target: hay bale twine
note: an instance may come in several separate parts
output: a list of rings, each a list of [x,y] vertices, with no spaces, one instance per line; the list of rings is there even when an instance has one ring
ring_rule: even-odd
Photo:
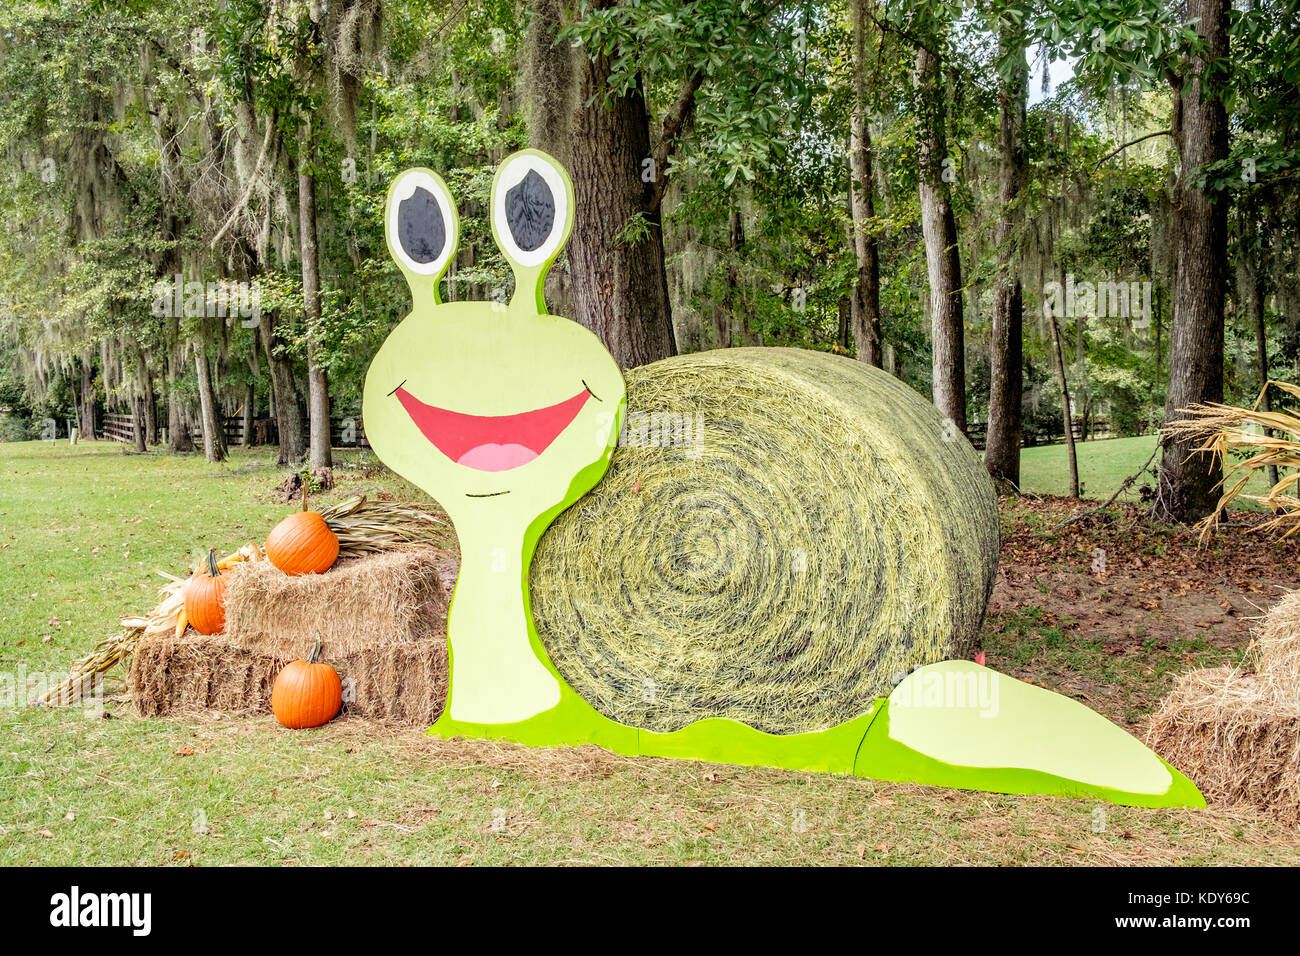
[[[974,449],[926,400],[889,374],[847,358],[799,349],[740,348],[680,356],[629,371],[626,432],[602,483],[556,520],[540,541],[531,569],[531,607],[540,637],[560,673],[592,705],[615,720],[650,730],[671,731],[708,716],[729,716],[765,732],[784,734],[825,728],[856,717],[914,666],[965,654],[977,637],[994,581],[999,537],[996,495]]]

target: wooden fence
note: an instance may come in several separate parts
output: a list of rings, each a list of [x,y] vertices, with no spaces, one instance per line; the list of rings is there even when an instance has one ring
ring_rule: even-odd
[[[101,417],[101,425],[100,432],[105,439],[134,444],[135,438],[134,425],[132,416],[127,414],[103,413]]]
[[[1050,431],[1033,429],[1027,425],[1024,429],[1021,442],[1023,447],[1034,447],[1043,445],[1060,444],[1065,442],[1064,432],[1059,425]],[[982,450],[986,447],[988,423],[984,422],[972,422],[967,425],[966,434],[973,447]],[[1109,430],[1109,423],[1101,419],[1093,419],[1089,424],[1089,432],[1091,436],[1103,435]],[[1076,441],[1082,440],[1084,432],[1083,418],[1077,417],[1072,420],[1072,434]]]
[[[361,417],[342,416],[331,418],[331,445],[335,448],[370,448],[365,436]],[[275,444],[278,440],[278,432],[275,419],[267,417],[254,419],[254,444]],[[242,416],[226,416],[223,420],[223,430],[228,447],[243,445],[244,429],[244,420]]]

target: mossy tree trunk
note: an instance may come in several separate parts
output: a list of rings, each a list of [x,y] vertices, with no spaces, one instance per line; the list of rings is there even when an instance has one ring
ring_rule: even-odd
[[[195,361],[200,401],[200,420],[205,457],[208,462],[224,461],[227,455],[218,401],[214,390],[212,371],[207,349],[207,318],[200,318],[200,330],[195,343]]]
[[[332,468],[330,432],[330,406],[327,375],[321,358],[320,329],[322,313],[317,235],[317,209],[315,193],[314,146],[309,119],[305,120],[300,132],[299,178],[299,221],[304,310],[307,332],[307,353],[310,431],[309,466],[313,470]]]
[[[533,5],[527,92],[532,140],[556,157],[571,171],[576,202],[574,232],[567,248],[573,289],[574,319],[597,334],[623,369],[638,366],[676,354],[662,231],[661,208],[667,156],[652,150],[648,111],[640,88],[612,97],[607,86],[611,68],[607,56],[589,57],[585,51],[554,40],[565,22],[567,5],[561,0],[547,0]],[[685,89],[665,120],[665,142],[673,141],[693,109],[696,82]],[[592,5],[600,10],[614,5],[608,0],[600,0]]]
[[[1185,75],[1175,78],[1175,120],[1173,127],[1181,163],[1178,187],[1179,211],[1175,236],[1177,252],[1165,422],[1184,417],[1180,410],[1194,403],[1223,400],[1224,310],[1227,267],[1226,236],[1226,201],[1220,202],[1196,181],[1204,166],[1227,159],[1229,146],[1228,117],[1213,81],[1206,83],[1206,72],[1223,68],[1228,51],[1227,25],[1229,5],[1227,0],[1188,0],[1187,18],[1207,44],[1204,53],[1191,59]],[[1194,453],[1199,440],[1188,438],[1166,443],[1162,456],[1155,509],[1156,516],[1178,521],[1194,521],[1213,511],[1221,468],[1206,455]]]
[[[1020,259],[1014,238],[1018,218],[1015,209],[1023,178],[1024,158],[1022,132],[1026,117],[1027,65],[1023,43],[1012,29],[1004,28],[1001,40],[1002,54],[1015,57],[1015,75],[1001,80],[999,91],[999,131],[1000,153],[999,196],[1001,211],[994,233],[998,262],[990,343],[990,392],[985,467],[996,483],[1019,487],[1022,428],[1023,350],[1023,291],[1020,272]]]
[[[1049,309],[1047,315],[1051,336],[1053,357],[1060,397],[1070,485],[1070,498],[1078,498],[1080,494],[1077,459],[1072,424],[1072,413],[1065,364],[1061,346],[1059,325],[1055,316]]]
[[[95,409],[94,390],[92,376],[92,360],[90,352],[86,351],[82,356],[80,363],[80,371],[81,375],[80,388],[79,437],[86,440],[93,440],[95,436]]]
[[[278,463],[283,466],[300,464],[305,455],[307,447],[304,423],[295,388],[293,372],[289,359],[282,353],[276,326],[276,316],[273,310],[262,309],[258,318],[259,337],[267,357],[271,380],[272,400],[278,435],[279,452]]]
[[[866,34],[865,0],[852,0],[853,42],[853,107],[851,112],[849,156],[850,170],[850,207],[856,273],[851,300],[851,328],[858,359],[880,368],[883,360],[883,337],[881,325],[879,261],[876,237],[871,230],[875,220],[873,174],[873,149],[867,115],[865,38]]]
[[[918,148],[921,215],[926,257],[932,332],[932,391],[934,403],[960,432],[966,429],[964,338],[961,268],[956,226],[944,171],[949,170],[945,128],[945,88],[938,58],[934,52],[923,47],[917,51],[914,78],[919,107]]]

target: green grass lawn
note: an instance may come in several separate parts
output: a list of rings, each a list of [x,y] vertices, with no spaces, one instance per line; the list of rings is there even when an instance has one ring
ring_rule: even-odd
[[[124,455],[116,444],[0,444],[0,816],[0,864],[62,864],[715,863],[1300,863],[1297,834],[1240,814],[1107,808],[1104,832],[1094,832],[1096,803],[951,791],[830,776],[612,756],[596,750],[536,750],[479,742],[433,740],[416,731],[345,717],[317,731],[287,732],[270,719],[215,718],[191,723],[137,718],[128,702],[110,697],[106,710],[31,708],[14,688],[20,676],[61,678],[68,663],[115,629],[118,618],[153,606],[160,569],[178,572],[208,547],[230,548],[262,537],[292,507],[274,500],[280,474],[267,452],[236,452],[230,462],[212,466],[195,457]],[[339,488],[324,500],[382,488],[409,495],[413,492],[394,479],[342,467]]]
[[[1082,497],[1105,500],[1120,486],[1124,479],[1137,472],[1150,457],[1158,438],[1153,435],[1082,442],[1075,444]],[[1021,489],[1028,493],[1043,495],[1069,495],[1068,453],[1065,444],[1025,448],[1021,452]],[[1153,479],[1148,475],[1139,479],[1118,500],[1132,502],[1138,501],[1138,489],[1144,484],[1154,484]],[[1246,493],[1267,494],[1268,484],[1263,475],[1254,478],[1247,484]],[[1159,466],[1158,455],[1152,466]]]
[[[1155,436],[1134,437],[1081,442],[1076,445],[1081,493],[1085,497],[1105,499],[1109,497],[1124,479],[1141,468],[1151,454],[1157,440]],[[1032,494],[1068,495],[1069,479],[1067,448],[1063,444],[1023,448],[1021,460],[1021,489]],[[1142,484],[1141,480],[1126,493],[1123,500],[1137,500],[1136,486]]]

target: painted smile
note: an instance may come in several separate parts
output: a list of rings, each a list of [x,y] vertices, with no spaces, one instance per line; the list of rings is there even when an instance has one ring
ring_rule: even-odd
[[[516,414],[499,416],[480,416],[461,413],[424,404],[400,386],[394,392],[411,419],[430,442],[452,461],[475,470],[490,472],[506,471],[524,465],[540,456],[576,417],[592,394],[586,387],[576,395],[555,405]]]

